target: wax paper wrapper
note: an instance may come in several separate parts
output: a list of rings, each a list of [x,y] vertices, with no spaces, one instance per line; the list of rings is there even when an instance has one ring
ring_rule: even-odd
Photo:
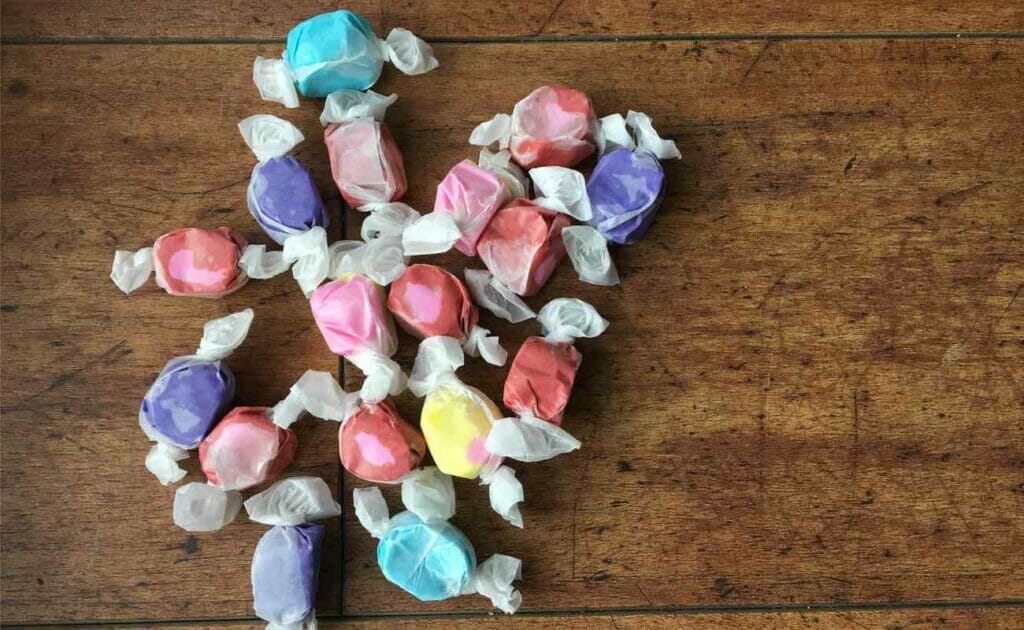
[[[263,252],[265,245],[249,245],[241,234],[227,227],[208,229],[191,227],[177,229],[158,238],[152,246],[135,251],[116,250],[110,276],[117,287],[129,295],[147,282],[151,274],[155,273],[157,285],[171,295],[217,298],[231,293],[242,287],[251,278],[263,279],[274,277],[289,267],[280,257],[270,257],[265,265],[250,274],[239,265],[244,252]]]
[[[328,485],[319,477],[300,476],[283,479],[276,482],[269,488],[245,500],[244,505],[250,520],[271,526],[284,525],[300,525],[307,522],[335,517],[341,515],[341,506],[335,501]]]
[[[526,297],[536,294],[545,283],[566,252],[561,236],[562,229],[570,225],[570,219],[563,214],[543,207],[527,199],[517,199],[496,213],[478,242],[478,252],[481,259],[493,275],[513,292]]]
[[[494,606],[509,614],[514,613],[522,603],[521,595],[511,584],[521,577],[521,562],[513,557],[497,554],[477,566],[474,547],[460,530],[446,521],[425,522],[411,512],[402,512],[390,518],[388,509],[379,488],[354,489],[353,498],[357,517],[364,528],[379,541],[377,551],[378,563],[386,579],[421,601],[439,601],[465,594],[477,593],[489,598]]]
[[[501,459],[487,451],[486,442],[492,426],[501,416],[497,406],[479,390],[465,384],[455,375],[455,371],[464,364],[464,355],[459,342],[451,337],[436,336],[425,339],[420,346],[409,381],[409,389],[419,397],[425,397],[420,420],[421,429],[435,463],[440,471],[448,475],[469,479],[479,478],[488,488],[492,508],[515,526],[522,527],[523,523],[518,506],[523,498],[523,490],[512,469],[501,464]]]
[[[578,338],[599,336],[609,325],[591,305],[581,300],[569,298],[558,298],[545,305],[538,315],[545,337],[528,337],[514,359],[505,383],[503,398],[505,405],[517,415],[496,421],[487,441],[487,450],[496,455],[527,462],[539,461],[579,448],[581,443],[560,428],[564,413],[582,357],[572,344]]]
[[[262,98],[281,103],[288,107],[298,107],[297,89],[305,96],[322,97],[340,89],[365,90],[378,81],[384,61],[392,62],[403,73],[413,75],[425,73],[439,66],[430,46],[404,28],[393,29],[385,40],[378,39],[369,23],[363,16],[347,10],[340,10],[315,16],[300,23],[289,32],[283,59],[256,58],[253,69],[253,78]]]
[[[331,165],[332,176],[345,201],[355,208],[369,203],[380,203],[399,200],[406,193],[407,184],[401,152],[383,120],[387,107],[398,98],[394,95],[385,97],[371,91],[366,93],[344,90],[330,94],[320,119],[325,128],[325,140]]]
[[[144,396],[139,413],[139,424],[146,436],[155,443],[146,458],[146,467],[165,485],[180,481],[187,473],[176,463],[188,457],[187,451],[196,448],[229,408],[234,397],[236,381],[232,370],[221,361],[229,356],[246,338],[254,315],[250,308],[239,312],[207,322],[198,348],[194,354],[170,359]]]
[[[489,271],[476,269],[465,269],[464,274],[466,285],[476,304],[485,308],[493,314],[512,323],[517,323],[535,317],[534,311],[517,295]]]
[[[440,267],[432,265],[418,264],[410,266],[391,286],[388,297],[388,307],[401,327],[410,334],[419,339],[435,336],[447,336],[457,339],[462,345],[464,351],[471,356],[482,356],[489,364],[502,366],[507,359],[507,353],[501,346],[497,337],[490,335],[490,331],[477,325],[478,313],[466,287],[457,277]]]
[[[360,391],[363,400],[370,403],[380,402],[389,395],[396,395],[405,389],[406,379],[400,367],[390,358],[398,348],[393,320],[386,307],[383,290],[363,275],[354,274],[347,277],[326,283],[317,289],[309,302],[313,316],[324,339],[331,351],[345,358],[362,371],[366,378]]]
[[[443,213],[452,216],[462,235],[456,245],[457,249],[466,255],[474,256],[479,238],[495,213],[512,199],[529,196],[529,183],[521,170],[510,161],[509,151],[492,153],[485,148],[481,150],[478,164],[466,159],[458,163],[447,173],[438,186],[434,206],[434,213]]]
[[[324,527],[314,524],[276,525],[266,532],[259,541],[253,556],[251,573],[254,607],[256,615],[267,622],[267,630],[299,630],[316,628],[315,607]]]
[[[594,152],[597,122],[589,97],[584,93],[570,88],[544,84],[516,104],[511,115],[500,114],[476,127],[470,137],[470,144],[485,146],[497,143],[501,150],[509,146],[513,160],[525,168],[548,166],[573,167]]]

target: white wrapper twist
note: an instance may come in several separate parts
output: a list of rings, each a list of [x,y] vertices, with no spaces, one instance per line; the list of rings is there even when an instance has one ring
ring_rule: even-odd
[[[269,59],[258,56],[254,59],[253,70],[253,80],[262,99],[282,104],[289,108],[297,108],[299,104],[299,99],[292,75],[285,61],[279,58]]]
[[[193,482],[176,489],[172,510],[174,523],[186,531],[193,532],[217,531],[234,520],[242,505],[242,496],[238,490],[225,490],[205,483]]]
[[[389,357],[374,351],[366,351],[346,358],[366,376],[359,393],[362,400],[368,403],[379,403],[389,395],[397,395],[406,389],[407,379],[400,366]]]
[[[303,476],[287,478],[276,482],[269,488],[243,501],[250,520],[270,526],[283,525],[296,525],[341,515],[341,507],[334,499],[330,488],[322,478]]]
[[[487,363],[497,366],[503,366],[507,361],[508,353],[501,345],[498,337],[491,335],[489,330],[475,324],[468,334],[462,346],[465,353],[472,357],[482,357]]]
[[[439,66],[439,62],[434,56],[431,46],[408,30],[403,28],[395,28],[390,32],[385,40],[381,40],[381,48],[385,58],[406,75],[418,75],[431,71]]]
[[[485,308],[493,314],[512,323],[517,323],[535,317],[535,313],[521,298],[493,276],[488,270],[465,269],[464,274],[467,287],[477,305]]]
[[[284,156],[298,144],[304,140],[304,136],[294,124],[273,115],[254,115],[244,119],[237,125],[246,144],[253,152],[259,161],[263,162],[275,157]]]
[[[496,114],[492,119],[479,124],[471,133],[469,140],[470,144],[477,146],[486,147],[496,143],[501,150],[507,149],[510,144],[512,129],[512,117],[509,113]]]
[[[571,343],[580,338],[591,338],[596,337],[603,333],[609,325],[608,321],[601,317],[593,306],[582,300],[574,298],[556,298],[545,305],[538,314],[537,318],[541,325],[546,340],[553,343],[566,342]]]
[[[320,419],[344,422],[358,409],[360,403],[359,394],[345,392],[332,374],[320,371],[307,370],[291,388],[288,395],[274,406],[271,412],[271,417],[275,425],[285,428],[289,427],[300,418],[303,413],[308,413]]]
[[[502,418],[494,423],[486,441],[486,450],[492,454],[524,462],[536,462],[548,460],[557,455],[567,453],[580,448],[581,442],[557,425],[537,418],[528,413],[520,417]]]
[[[412,471],[401,480],[401,494],[403,503],[406,509],[415,514],[426,523],[449,520],[456,513],[454,484],[451,477],[442,473],[438,468],[431,466]]]
[[[671,158],[680,159],[681,155],[674,141],[662,138],[654,128],[652,120],[647,114],[630,110],[624,119],[621,114],[614,114],[601,118],[599,122],[599,131],[596,139],[599,153],[603,155],[608,150],[617,147],[646,150],[662,160]]]
[[[361,118],[373,118],[379,122],[384,120],[387,108],[399,99],[395,94],[385,96],[371,90],[364,91],[344,89],[333,92],[326,97],[324,108],[320,116],[320,122],[324,126],[334,123],[342,123]]]

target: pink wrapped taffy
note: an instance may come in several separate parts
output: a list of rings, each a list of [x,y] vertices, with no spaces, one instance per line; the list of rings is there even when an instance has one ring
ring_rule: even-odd
[[[528,195],[529,184],[521,170],[510,162],[510,154],[506,151],[494,153],[482,148],[478,164],[468,160],[461,161],[450,170],[438,186],[434,206],[434,212],[447,214],[452,216],[461,233],[461,237],[455,247],[468,256],[476,255],[477,242],[496,211],[511,200]]]
[[[517,199],[496,213],[478,242],[478,252],[481,259],[496,278],[518,295],[529,296],[536,294],[545,283],[566,252],[561,236],[562,229],[570,225],[570,220],[563,214],[543,207],[527,199]]]
[[[500,114],[476,127],[470,138],[470,144],[487,147],[496,141],[501,149],[510,148],[513,159],[524,168],[544,166],[574,166],[594,152],[597,121],[589,97],[580,91],[560,86],[542,85],[516,104],[511,115]]]
[[[321,285],[314,293],[310,301],[313,316],[323,337],[331,351],[347,359],[366,375],[361,391],[362,399],[368,402],[381,402],[388,394],[395,395],[406,389],[406,378],[398,365],[390,358],[398,348],[394,324],[386,307],[383,289],[363,275],[354,273]]]
[[[325,141],[328,151],[333,179],[345,200],[353,207],[398,200],[405,194],[407,184],[401,152],[383,120],[387,107],[398,98],[394,95],[386,97],[371,91],[341,90],[328,95],[320,120],[325,127]]]
[[[228,227],[212,229],[191,227],[177,229],[158,238],[151,247],[134,251],[116,250],[110,277],[119,288],[128,295],[144,284],[154,271],[157,285],[173,296],[221,297],[238,290],[252,277],[263,279],[275,276],[289,267],[279,260],[275,266],[247,272],[243,259],[265,249],[265,245],[249,245],[243,235]]]
[[[199,456],[203,471],[210,483],[226,490],[243,490],[273,479],[285,469],[294,457],[297,441],[294,432],[273,424],[271,409],[262,407],[237,407],[228,413],[199,446]]]
[[[477,325],[478,315],[477,310],[465,286],[458,278],[441,267],[423,264],[416,264],[411,266],[391,285],[387,301],[388,307],[404,330],[419,339],[435,336],[447,336],[457,339],[462,345],[464,351],[471,356],[480,356],[493,365],[504,365],[508,356],[496,337],[490,335],[490,331]]]

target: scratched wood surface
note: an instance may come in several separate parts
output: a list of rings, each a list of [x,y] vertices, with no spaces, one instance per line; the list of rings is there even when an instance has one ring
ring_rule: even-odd
[[[626,0],[622,1],[566,0],[475,2],[441,0],[422,2],[415,0],[357,0],[344,5],[371,18],[379,35],[398,25],[430,39],[602,37],[692,34],[763,34],[904,31],[1024,31],[1024,9],[1019,3],[984,0],[969,3],[949,0],[894,2],[883,0],[800,2],[754,2],[731,0],[709,3],[696,0]],[[296,22],[340,5],[322,0],[305,0],[283,3],[277,0],[245,2],[190,0],[169,7],[158,0],[144,0],[128,3],[111,0],[8,0],[2,4],[2,33],[4,38],[282,38]]]
[[[401,94],[388,120],[406,155],[411,204],[429,210],[435,184],[451,164],[473,153],[464,141],[471,127],[544,80],[567,82],[589,91],[601,113],[632,108],[648,111],[679,143],[685,159],[672,165],[666,206],[645,242],[615,252],[625,282],[614,290],[580,285],[565,264],[534,305],[558,295],[578,295],[593,302],[614,324],[606,336],[579,343],[586,360],[566,425],[585,442],[582,452],[543,464],[517,466],[527,489],[526,532],[513,531],[487,511],[485,489],[462,482],[457,520],[484,555],[499,551],[523,557],[525,608],[555,610],[1023,599],[1024,405],[1024,229],[1020,95],[1024,74],[1024,41],[993,38],[436,45],[442,69],[416,79],[387,75],[379,88]],[[258,311],[253,334],[233,359],[245,404],[273,404],[305,368],[336,370],[290,277],[252,284],[224,301],[182,300],[150,288],[126,299],[106,279],[112,249],[139,247],[180,224],[231,225],[266,243],[244,208],[244,189],[253,161],[234,127],[238,119],[261,111],[297,122],[308,138],[300,153],[325,193],[331,188],[313,101],[289,112],[257,100],[247,70],[253,54],[275,54],[279,44],[235,45],[15,45],[3,47],[2,204],[2,530],[4,623],[250,618],[248,565],[262,527],[241,521],[215,534],[186,536],[170,523],[171,490],[160,487],[140,465],[147,449],[136,423],[138,399],[167,358],[192,351],[204,320],[251,305]],[[383,582],[346,500],[345,527],[332,522],[317,608],[326,615],[486,609],[479,597],[423,606]],[[347,498],[354,482],[338,475],[333,426],[303,422],[295,472],[321,475]],[[503,371],[473,362],[462,375],[498,399]],[[484,316],[513,350],[532,326],[506,327]],[[415,344],[404,336],[401,357],[408,367]],[[400,406],[413,419],[418,406],[406,395]],[[13,24],[4,3],[4,36]]]

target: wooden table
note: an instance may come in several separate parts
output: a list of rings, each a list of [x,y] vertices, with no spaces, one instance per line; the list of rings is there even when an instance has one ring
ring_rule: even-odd
[[[457,522],[485,556],[498,550],[524,559],[523,612],[512,619],[493,617],[481,597],[421,605],[382,580],[373,558],[374,543],[357,525],[348,499],[357,482],[339,470],[334,425],[307,420],[297,426],[301,448],[292,472],[322,476],[346,501],[343,519],[329,523],[318,608],[328,627],[640,628],[898,626],[1022,627],[1024,588],[1024,10],[1015,2],[822,2],[650,0],[354,2],[382,34],[401,24],[433,41],[441,69],[412,79],[389,69],[376,89],[401,95],[387,120],[404,152],[412,206],[429,211],[437,182],[454,162],[476,154],[466,141],[472,127],[543,82],[565,82],[588,92],[600,114],[632,108],[650,113],[685,156],[667,165],[669,194],[647,239],[614,252],[624,283],[611,289],[581,284],[566,262],[532,305],[566,294],[590,300],[613,323],[606,336],[578,343],[586,359],[565,425],[585,442],[582,451],[546,463],[516,466],[528,492],[525,532],[512,529],[490,513],[483,487],[460,481]],[[333,238],[357,236],[360,216],[342,209],[324,157],[316,101],[293,111],[260,101],[251,83],[251,58],[279,54],[286,30],[330,2],[7,0],[2,5],[2,553],[3,623],[183,622],[190,627],[252,627],[249,557],[264,528],[243,518],[220,532],[188,536],[171,523],[172,489],[160,487],[141,465],[148,446],[135,421],[140,397],[167,358],[192,351],[204,321],[250,305],[258,313],[249,341],[231,358],[244,404],[271,405],[306,368],[337,370],[291,277],[253,283],[224,300],[187,300],[149,288],[126,298],[107,279],[113,249],[141,247],[174,227],[228,225],[267,242],[245,209],[245,188],[254,161],[234,125],[253,113],[275,113],[295,122],[308,136],[299,153],[330,202]],[[462,374],[498,400],[504,371],[475,361]],[[513,350],[537,325],[504,326],[484,314]],[[408,369],[416,343],[403,336],[401,360]],[[418,405],[407,395],[399,405],[413,419]],[[467,259],[452,254],[442,262],[461,269]]]

